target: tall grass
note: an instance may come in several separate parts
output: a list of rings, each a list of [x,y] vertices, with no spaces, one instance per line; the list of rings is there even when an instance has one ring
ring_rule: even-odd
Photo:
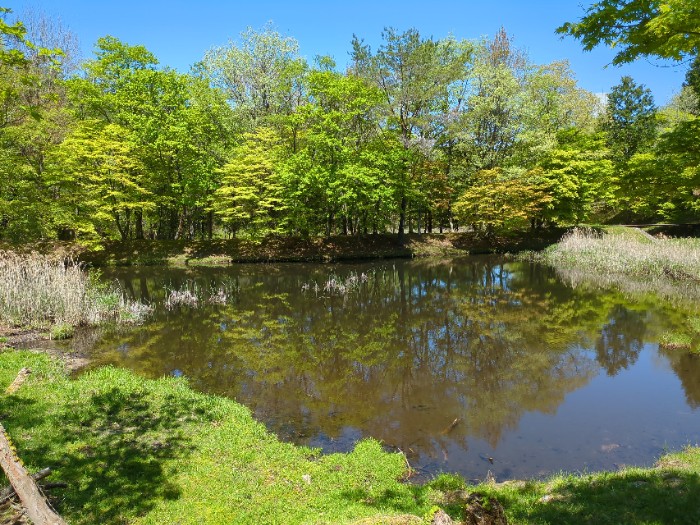
[[[165,308],[169,311],[179,308],[196,308],[208,305],[225,305],[239,292],[238,288],[231,283],[219,285],[218,287],[204,287],[193,281],[187,281],[178,288],[170,289],[166,287],[166,296],[164,302]]]
[[[606,233],[584,228],[576,228],[563,237],[559,243],[542,252],[528,255],[531,259],[554,267],[563,278],[573,284],[591,283],[605,286],[615,285],[624,290],[634,293],[654,291],[666,296],[692,298],[700,296],[700,239],[685,239],[654,238],[640,231],[629,228],[613,228]]]
[[[96,278],[89,275],[79,263],[70,259],[57,258],[38,254],[20,255],[9,252],[0,252],[0,323],[18,326],[44,327],[52,325],[68,325],[73,326],[98,324],[107,321],[132,322],[141,320],[149,311],[148,306],[126,300],[120,291],[99,282]]]
[[[318,296],[321,292],[333,295],[346,296],[353,292],[359,291],[369,280],[369,275],[363,271],[360,275],[356,272],[351,272],[345,279],[334,274],[329,275],[325,282],[320,285],[315,281],[307,282],[302,285],[302,292],[313,291]]]
[[[667,278],[673,280],[700,281],[700,239],[653,239],[636,232],[615,231],[606,234],[587,229],[577,228],[568,233],[558,244],[536,256],[536,258],[553,266],[565,268],[577,268],[593,272],[601,272],[648,278]]]

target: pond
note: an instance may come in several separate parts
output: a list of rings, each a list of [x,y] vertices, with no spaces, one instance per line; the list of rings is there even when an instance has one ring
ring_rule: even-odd
[[[332,452],[351,450],[358,439],[372,436],[391,449],[400,449],[423,478],[445,471],[459,473],[469,479],[483,479],[490,473],[498,480],[544,476],[552,472],[614,469],[624,465],[651,465],[662,452],[700,442],[700,356],[659,347],[659,338],[698,313],[680,309],[648,295],[634,300],[617,291],[568,287],[550,268],[486,256],[436,261],[393,261],[329,265],[243,265],[213,269],[138,268],[105,271],[104,277],[118,280],[129,295],[156,305],[153,318],[144,325],[116,331],[81,332],[70,344],[91,354],[95,365],[112,364],[131,369],[147,377],[186,376],[194,388],[239,400],[282,439]]]

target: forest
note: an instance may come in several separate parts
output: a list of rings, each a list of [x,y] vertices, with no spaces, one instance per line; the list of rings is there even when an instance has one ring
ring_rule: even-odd
[[[303,59],[296,40],[279,32],[271,23],[258,30],[249,28],[225,46],[213,47],[185,74],[161,64],[147,48],[106,35],[96,41],[93,57],[78,61],[76,36],[57,22],[37,13],[21,21],[2,7],[0,59],[0,241],[72,240],[95,245],[105,240],[164,239],[260,238],[270,235],[316,236],[420,233],[471,230],[486,234],[586,223],[695,222],[700,211],[700,58],[690,56],[685,82],[668,105],[657,107],[649,90],[625,75],[605,98],[580,88],[566,60],[535,65],[502,28],[493,38],[474,40],[426,37],[415,30],[386,29],[376,50],[356,35],[349,44],[349,63],[342,72],[330,56]],[[578,38],[580,26],[559,28]]]

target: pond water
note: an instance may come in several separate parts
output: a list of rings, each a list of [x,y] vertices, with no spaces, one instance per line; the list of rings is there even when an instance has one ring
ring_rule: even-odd
[[[474,257],[442,261],[395,261],[334,265],[244,265],[213,269],[146,268],[110,270],[104,277],[117,280],[130,295],[156,305],[154,317],[144,325],[114,332],[82,332],[70,344],[93,355],[95,365],[110,364],[126,367],[148,377],[187,376],[195,389],[231,397],[250,407],[255,417],[285,440],[320,448],[327,452],[351,450],[358,439],[370,436],[406,453],[410,464],[427,477],[443,471],[457,472],[469,479],[483,479],[490,471],[498,480],[543,476],[553,472],[613,469],[623,465],[650,465],[663,452],[700,442],[700,356],[658,348],[661,335],[680,326],[693,312],[675,308],[649,295],[633,300],[614,290],[603,291],[566,286],[550,268],[492,257]],[[197,307],[164,303],[174,289],[181,300],[198,301]]]

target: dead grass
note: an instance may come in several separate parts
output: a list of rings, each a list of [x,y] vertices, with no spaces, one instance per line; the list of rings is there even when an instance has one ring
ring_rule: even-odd
[[[92,325],[111,320],[122,321],[140,320],[149,310],[143,305],[127,301],[119,291],[103,284],[89,275],[81,265],[72,259],[31,253],[22,255],[11,252],[0,252],[0,323],[9,326],[39,327]]]

